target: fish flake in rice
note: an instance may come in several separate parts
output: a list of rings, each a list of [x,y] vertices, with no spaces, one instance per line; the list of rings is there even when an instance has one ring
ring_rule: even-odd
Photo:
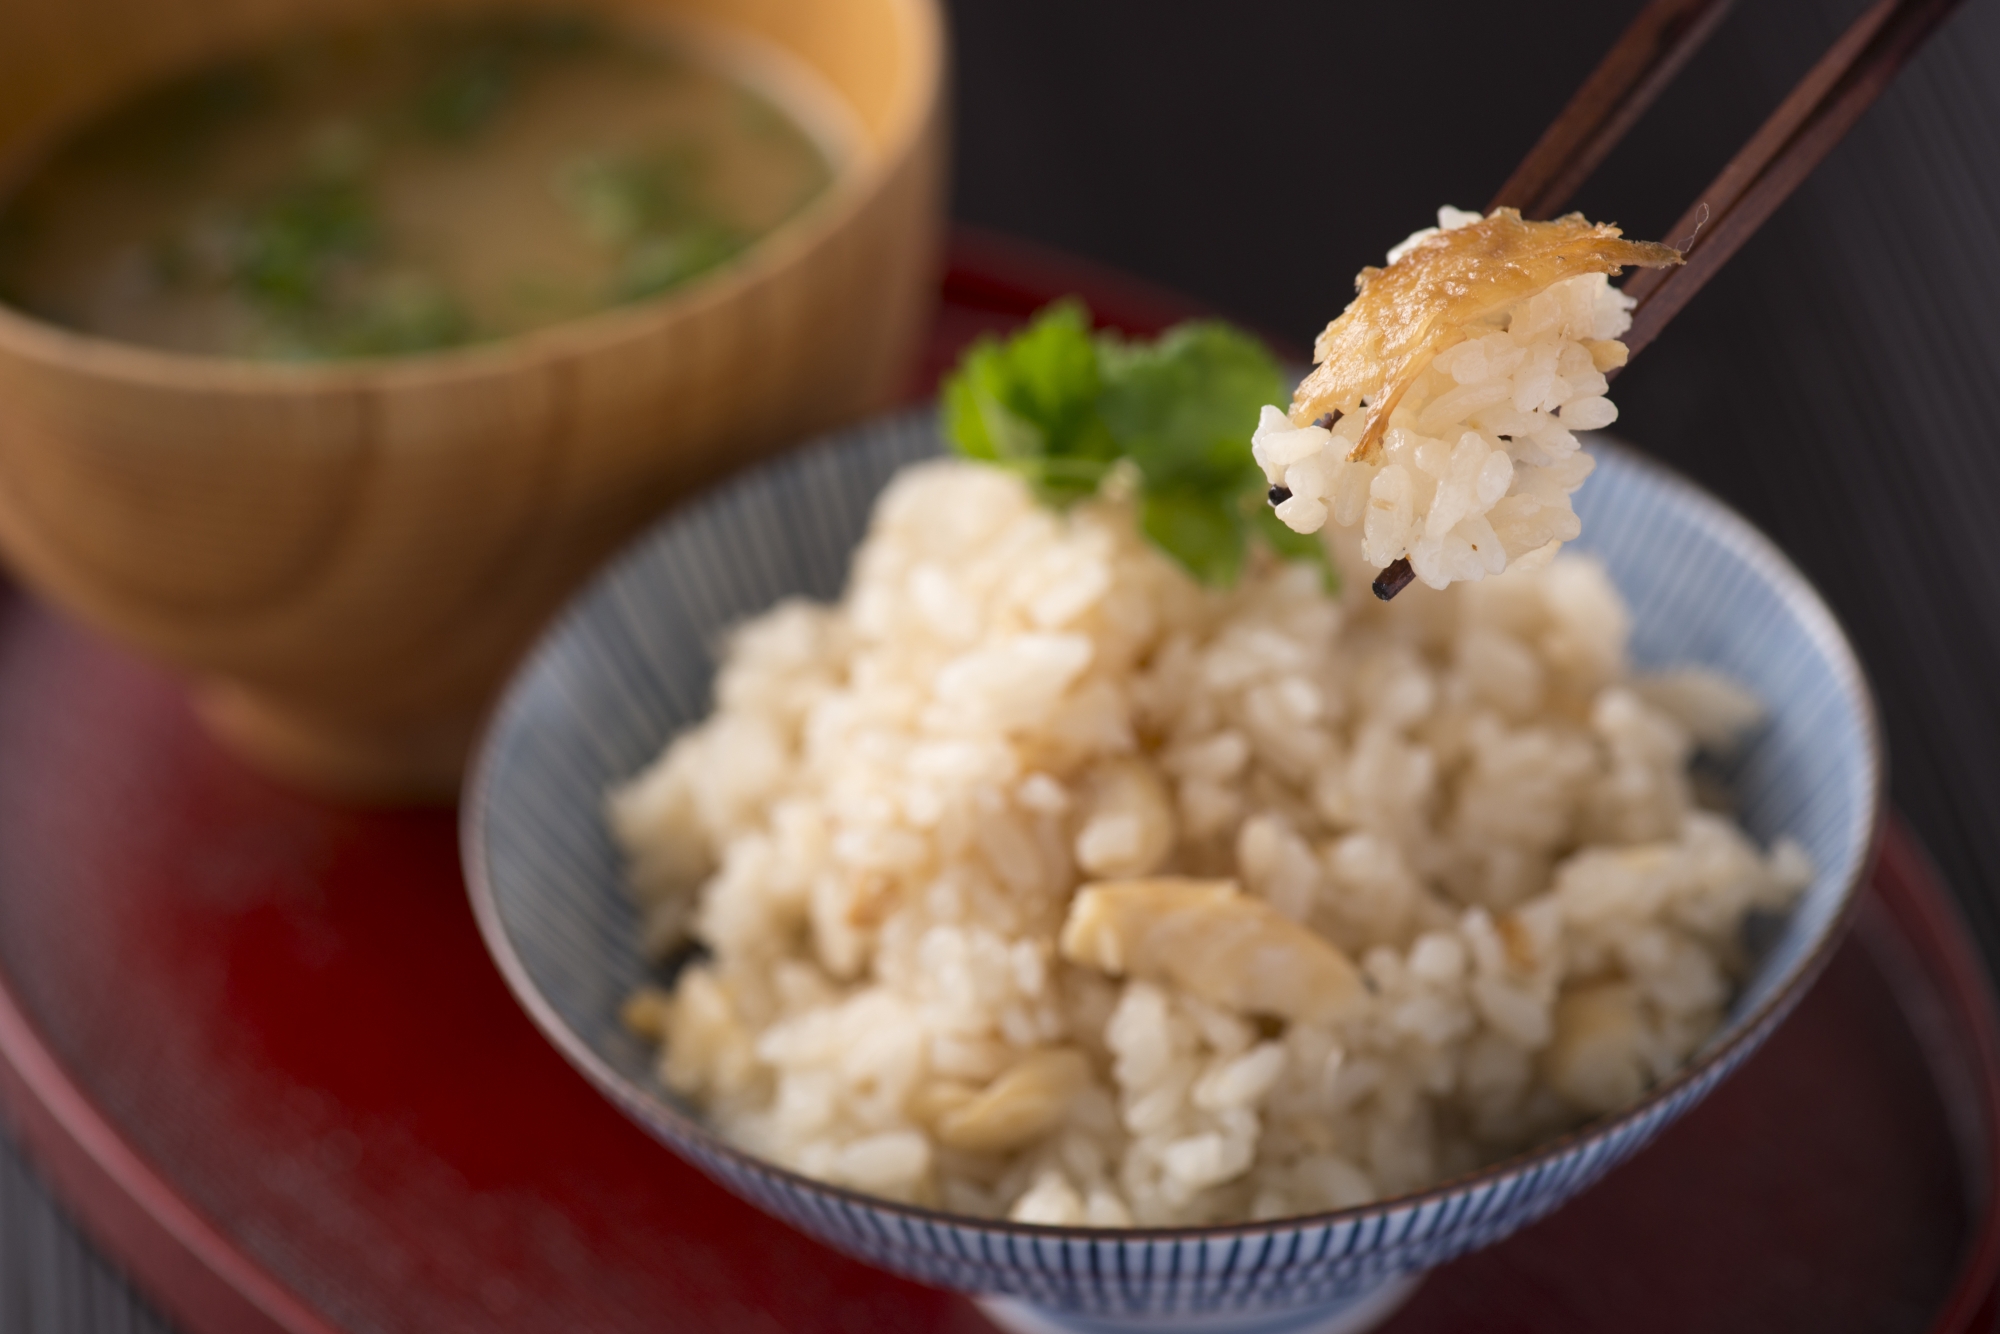
[[[1630,618],[1601,567],[1580,557],[1382,606],[1358,592],[1329,596],[1315,568],[1260,558],[1232,591],[1204,590],[1140,536],[1127,501],[1104,497],[1055,515],[1009,474],[941,460],[904,470],[881,497],[839,604],[784,603],[732,634],[716,684],[717,709],[609,799],[654,949],[693,935],[709,952],[628,1008],[634,1029],[661,1043],[660,1077],[737,1145],[786,1167],[885,1197],[1024,1222],[1090,1226],[1204,1224],[1342,1208],[1412,1190],[1510,1154],[1636,1096],[1712,1034],[1745,967],[1739,930],[1747,912],[1783,910],[1811,872],[1796,844],[1761,853],[1733,823],[1694,802],[1686,770],[1696,744],[1746,719],[1742,693],[1707,677],[1635,678],[1624,657]]]
[[[1271,484],[1289,493],[1275,508],[1279,519],[1299,532],[1361,526],[1363,559],[1376,570],[1406,558],[1415,576],[1435,589],[1496,574],[1512,565],[1539,566],[1581,531],[1569,498],[1592,470],[1573,433],[1603,429],[1617,419],[1605,373],[1623,364],[1632,303],[1607,281],[1621,266],[1679,263],[1678,253],[1662,245],[1624,241],[1616,228],[1570,216],[1549,222],[1524,222],[1513,209],[1484,216],[1445,207],[1438,227],[1419,231],[1390,252],[1388,268],[1363,270],[1354,303],[1322,333],[1315,347],[1316,370],[1299,386],[1289,411],[1267,405],[1252,439],[1253,454]]]

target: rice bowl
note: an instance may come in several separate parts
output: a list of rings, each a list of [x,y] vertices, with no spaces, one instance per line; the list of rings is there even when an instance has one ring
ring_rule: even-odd
[[[1699,1099],[1770,1032],[1829,953],[1866,860],[1879,803],[1879,756],[1866,686],[1837,628],[1804,581],[1750,527],[1696,490],[1618,450],[1593,444],[1601,469],[1578,503],[1589,531],[1580,545],[1598,556],[1633,609],[1632,654],[1642,668],[1694,661],[1745,684],[1769,706],[1770,717],[1726,772],[1745,826],[1763,843],[1792,830],[1816,867],[1814,878],[1740,989],[1720,1031],[1677,1072],[1627,1108],[1515,1158],[1418,1194],[1290,1221],[1173,1229],[1064,1228],[990,1221],[882,1200],[797,1175],[733,1147],[655,1078],[653,1050],[626,1031],[618,1012],[632,991],[658,981],[639,946],[640,918],[624,884],[625,861],[603,821],[600,792],[644,768],[668,739],[706,714],[717,635],[789,594],[833,599],[874,497],[895,469],[938,449],[928,416],[880,421],[758,472],[666,522],[596,582],[523,668],[491,730],[466,804],[465,861],[483,933],[507,982],[552,1043],[627,1114],[739,1193],[840,1249],[929,1283],[1028,1300],[1050,1319],[1151,1327],[1192,1309],[1265,1321],[1284,1311],[1347,1309],[1395,1278],[1505,1236],[1594,1180]]]

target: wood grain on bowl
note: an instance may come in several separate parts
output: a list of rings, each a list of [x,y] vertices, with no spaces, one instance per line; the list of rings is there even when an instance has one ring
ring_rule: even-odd
[[[288,367],[154,351],[73,334],[0,307],[0,553],[40,593],[193,679],[206,717],[240,752],[273,773],[324,791],[379,799],[451,794],[471,732],[508,665],[565,592],[623,538],[679,496],[794,439],[882,404],[901,384],[933,301],[942,210],[942,28],[933,0],[605,0],[594,8],[750,46],[804,71],[847,109],[854,147],[831,191],[723,271],[666,296],[489,346],[389,360]],[[409,7],[364,0],[149,5],[130,0],[0,1],[0,183],[64,126],[151,79],[283,33]],[[478,0],[429,9],[477,10]]]

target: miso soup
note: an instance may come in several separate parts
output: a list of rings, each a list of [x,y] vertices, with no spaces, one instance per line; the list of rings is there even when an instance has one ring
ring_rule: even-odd
[[[25,173],[0,204],[0,301],[74,330],[161,348],[242,357],[301,360],[410,353],[496,339],[668,291],[718,269],[808,205],[833,180],[836,145],[792,106],[692,44],[578,17],[518,16],[342,30],[201,70],[149,90],[81,128]]]

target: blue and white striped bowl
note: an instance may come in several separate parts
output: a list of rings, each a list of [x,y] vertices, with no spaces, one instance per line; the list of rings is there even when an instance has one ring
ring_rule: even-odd
[[[601,797],[706,712],[719,634],[787,594],[836,598],[874,498],[896,468],[940,448],[929,413],[914,413],[865,424],[749,474],[657,525],[578,598],[516,676],[485,741],[464,806],[463,846],[474,905],[488,946],[519,1000],[559,1050],[626,1113],[733,1190],[834,1247],[918,1280],[986,1296],[989,1310],[1018,1329],[1295,1331],[1363,1328],[1391,1308],[1424,1269],[1513,1232],[1592,1183],[1705,1095],[1768,1036],[1827,957],[1867,863],[1881,807],[1881,757],[1872,701],[1854,654],[1818,596],[1785,557],[1741,518],[1690,484],[1616,446],[1596,445],[1600,468],[1578,496],[1586,547],[1603,559],[1634,612],[1633,654],[1642,666],[1704,663],[1751,687],[1772,716],[1729,773],[1746,826],[1763,842],[1788,833],[1806,846],[1818,873],[1717,1034],[1685,1069],[1633,1106],[1517,1158],[1420,1194],[1329,1215],[1227,1227],[1117,1231],[1040,1227],[970,1219],[876,1200],[780,1170],[726,1145],[653,1078],[651,1053],[620,1026],[620,1002],[649,975]]]

